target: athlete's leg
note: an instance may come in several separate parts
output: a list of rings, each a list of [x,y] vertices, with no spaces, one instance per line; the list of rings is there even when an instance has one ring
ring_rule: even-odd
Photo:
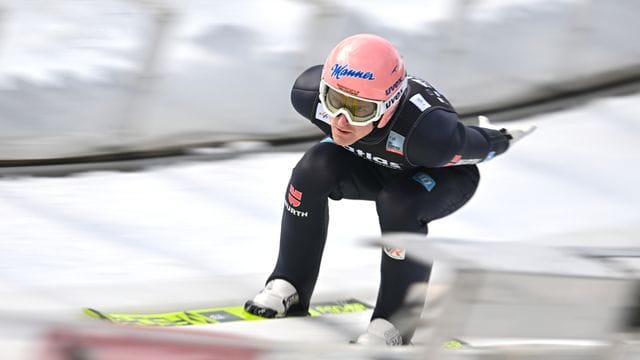
[[[285,205],[282,218],[279,254],[275,268],[268,280],[279,278],[289,281],[297,289],[302,309],[306,310],[317,279],[323,251],[327,235],[328,219],[328,196],[337,188],[339,183],[350,175],[356,158],[347,150],[332,143],[319,143],[306,152],[294,169],[285,194]]]
[[[477,187],[479,177],[476,166],[462,166],[454,168],[421,169],[417,171],[405,172],[389,181],[377,196],[376,205],[381,229],[383,233],[394,232],[409,232],[427,234],[429,222],[447,216],[461,207],[471,198]],[[381,280],[375,309],[372,318],[382,318],[389,319],[400,310],[409,289],[412,284],[428,281],[431,269],[430,264],[423,264],[408,258],[398,259],[393,252],[388,253],[383,251],[381,262]],[[413,334],[413,328],[401,329],[404,341],[408,342]],[[413,304],[421,309],[424,304],[424,297],[421,297],[418,304]]]

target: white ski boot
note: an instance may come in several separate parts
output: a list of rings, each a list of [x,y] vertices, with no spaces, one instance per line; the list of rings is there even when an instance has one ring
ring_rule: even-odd
[[[253,300],[246,301],[244,308],[246,311],[255,315],[267,318],[278,318],[286,316],[290,311],[291,307],[299,303],[299,297],[295,288],[292,284],[285,280],[281,279],[273,279],[266,284],[265,288],[258,293]]]
[[[385,346],[398,346],[403,344],[403,340],[399,331],[393,324],[386,320],[381,318],[376,318],[369,323],[367,330],[367,332],[359,336],[354,343],[362,345]]]

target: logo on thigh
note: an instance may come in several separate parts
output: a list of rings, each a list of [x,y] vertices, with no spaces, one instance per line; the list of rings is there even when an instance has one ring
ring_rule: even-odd
[[[292,206],[297,208],[301,205],[302,197],[302,192],[298,190],[295,189],[291,183],[290,185],[288,195],[288,200],[289,202]]]
[[[288,212],[295,216],[300,217],[308,217],[308,212],[300,211],[294,208],[301,207],[302,201],[302,195],[303,195],[302,191],[298,190],[291,184],[290,185],[287,196],[287,202],[285,202],[285,207]]]

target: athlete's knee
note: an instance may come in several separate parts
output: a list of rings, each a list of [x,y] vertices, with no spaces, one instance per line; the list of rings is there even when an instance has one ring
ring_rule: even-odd
[[[293,173],[293,178],[303,178],[318,183],[336,185],[347,166],[345,159],[345,150],[331,143],[320,143],[309,149],[294,168]]]

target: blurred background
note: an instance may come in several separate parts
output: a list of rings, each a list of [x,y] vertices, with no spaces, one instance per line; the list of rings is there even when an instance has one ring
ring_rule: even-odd
[[[191,338],[105,329],[83,317],[80,308],[88,306],[110,311],[157,311],[241,304],[260,290],[277,256],[282,199],[290,172],[304,151],[323,135],[291,108],[289,96],[293,80],[307,67],[321,63],[336,42],[351,34],[369,32],[389,38],[403,54],[409,72],[430,82],[451,100],[464,122],[473,123],[481,113],[506,127],[535,124],[539,129],[504,155],[480,166],[484,178],[473,200],[459,212],[430,226],[430,236],[543,245],[638,249],[640,225],[640,173],[635,165],[640,159],[640,20],[639,0],[449,0],[363,1],[47,0],[0,0],[0,339],[2,359],[164,358],[148,351],[159,343],[141,341],[132,356],[125,340],[136,337],[174,343],[175,359],[204,343],[212,345],[201,351],[224,358],[370,358],[382,355],[340,346],[365,330],[370,312],[309,321],[291,318],[274,322],[220,324],[198,330]],[[375,208],[370,202],[331,202],[332,220],[315,297],[318,301],[352,297],[370,303],[375,303],[380,250],[362,240],[380,237]],[[453,358],[637,359],[638,345],[619,357],[598,344],[526,351],[483,349],[484,353],[456,353]],[[562,315],[580,304],[580,326],[625,303],[620,295],[610,302],[611,288],[594,286],[584,303],[570,303],[567,290]],[[610,261],[616,272],[638,279],[640,259],[632,256]],[[446,268],[435,267],[431,297],[451,286]],[[419,342],[415,348],[399,353],[384,353],[384,358],[425,358]],[[327,353],[326,343],[334,344],[335,353]],[[607,330],[614,337],[619,335],[615,327]],[[558,328],[572,331],[570,323]]]
[[[411,73],[424,77],[448,96],[462,116],[502,113],[493,120],[514,118],[513,111],[534,108],[588,92],[636,85],[640,75],[640,43],[634,39],[640,32],[640,24],[635,17],[639,6],[636,0],[603,1],[599,0],[460,0],[402,1],[392,5],[386,1],[295,1],[291,0],[219,2],[215,1],[91,0],[64,1],[4,0],[0,8],[0,161],[61,158],[177,148],[238,140],[287,140],[318,136],[318,131],[298,117],[289,104],[289,89],[299,73],[311,65],[321,63],[335,43],[351,33],[372,32],[388,38],[400,49]]]

